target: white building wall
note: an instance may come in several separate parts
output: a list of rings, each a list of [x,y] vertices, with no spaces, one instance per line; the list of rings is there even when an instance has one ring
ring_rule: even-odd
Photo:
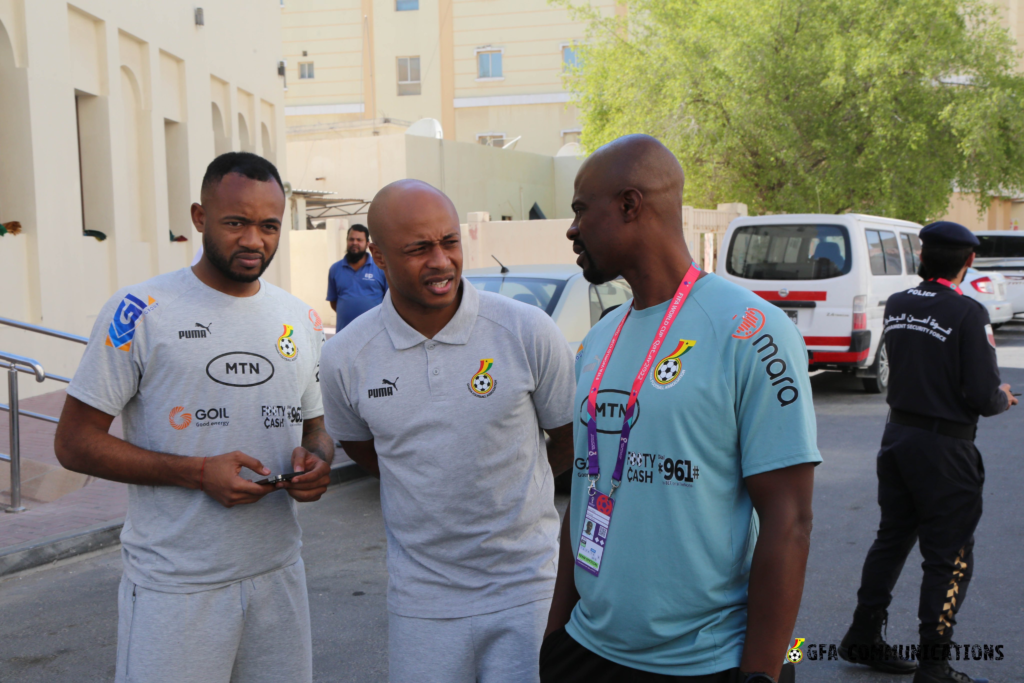
[[[118,289],[188,264],[202,240],[189,221],[188,204],[199,199],[201,179],[216,150],[211,111],[216,103],[225,114],[222,150],[251,150],[275,159],[284,147],[283,83],[276,70],[282,53],[279,0],[223,0],[205,4],[205,26],[196,26],[193,1],[183,0],[0,0],[0,205],[0,222],[20,221],[22,235],[0,237],[0,316],[84,335],[89,334],[101,304]],[[0,326],[0,350],[35,357],[52,373],[72,374],[82,347]],[[267,272],[269,281],[290,287],[288,230],[284,231],[278,257]],[[21,381],[22,395],[58,388]],[[106,234],[104,242],[83,235],[83,228]],[[170,234],[187,236],[187,242],[171,242]]]

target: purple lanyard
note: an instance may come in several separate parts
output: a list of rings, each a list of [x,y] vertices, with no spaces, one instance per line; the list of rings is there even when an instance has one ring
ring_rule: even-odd
[[[664,340],[700,274],[700,270],[692,262],[668,308],[638,374],[633,382],[627,404],[619,442],[616,464],[613,472],[609,496],[613,495],[621,482],[624,465],[626,458],[632,418],[634,413],[638,394]],[[600,476],[597,439],[596,414],[596,401],[602,380],[625,323],[633,309],[631,304],[616,330],[597,370],[589,393],[587,402],[590,418],[587,424],[588,444],[589,486],[592,496]]]

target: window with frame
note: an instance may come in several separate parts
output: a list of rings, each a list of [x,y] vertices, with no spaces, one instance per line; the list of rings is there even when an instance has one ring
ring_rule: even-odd
[[[421,90],[420,57],[400,57],[397,59],[398,81],[398,96],[421,95]]]
[[[505,143],[505,137],[503,133],[489,133],[485,134],[477,134],[477,141],[480,145],[499,147],[503,147]]]
[[[915,250],[913,240],[918,236],[907,233],[901,233],[900,238],[903,250],[903,254],[904,264],[907,274],[916,274],[920,263],[919,257],[920,255],[920,244],[919,239],[917,248]]]
[[[580,59],[578,51],[578,46],[574,45],[566,45],[562,47],[562,52],[563,72],[569,72],[577,68],[581,65]]]
[[[306,62],[304,63],[299,63],[299,79],[314,79],[314,62]]]
[[[562,132],[562,144],[576,143],[580,143],[581,131],[579,130],[567,130]]]
[[[478,67],[478,79],[492,79],[503,78],[502,51],[482,51],[477,53]]]
[[[868,247],[870,267],[873,275],[898,275],[903,273],[903,269],[898,241],[895,232],[874,230],[864,230]]]
[[[595,324],[611,310],[627,302],[632,296],[632,291],[630,285],[620,278],[600,285],[589,285],[589,294],[591,326]]]
[[[396,11],[413,11],[419,9],[419,0],[396,0],[396,3],[395,7]]]

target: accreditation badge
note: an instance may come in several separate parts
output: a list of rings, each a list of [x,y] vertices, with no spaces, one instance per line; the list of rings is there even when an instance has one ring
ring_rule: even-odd
[[[602,559],[614,506],[614,499],[595,491],[589,498],[581,535],[576,560],[576,564],[595,576],[599,575]]]

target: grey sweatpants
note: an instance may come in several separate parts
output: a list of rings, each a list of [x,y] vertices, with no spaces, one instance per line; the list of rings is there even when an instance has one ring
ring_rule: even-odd
[[[541,600],[493,613],[452,619],[422,619],[389,614],[389,679],[391,683],[539,683],[539,653],[551,600]]]
[[[217,589],[191,593],[167,593],[142,588],[123,576],[120,584],[117,656],[115,683],[310,683],[312,679],[312,660],[310,622],[304,567],[301,559],[290,566]]]

